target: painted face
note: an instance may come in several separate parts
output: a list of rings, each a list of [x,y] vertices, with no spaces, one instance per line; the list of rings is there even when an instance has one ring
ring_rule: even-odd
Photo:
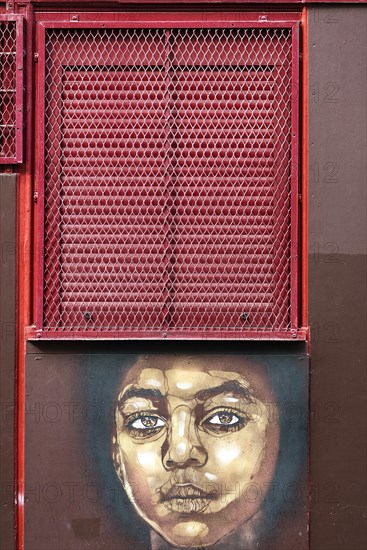
[[[114,459],[116,470],[137,512],[168,542],[179,547],[199,547],[213,544],[248,520],[259,510],[274,472],[278,452],[279,426],[273,408],[271,419],[268,405],[274,401],[263,368],[238,356],[204,356],[186,357],[163,355],[140,358],[121,383],[116,414],[116,437],[114,441]]]

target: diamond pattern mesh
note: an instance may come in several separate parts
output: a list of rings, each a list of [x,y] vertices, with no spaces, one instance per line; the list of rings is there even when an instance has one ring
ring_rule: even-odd
[[[284,331],[290,330],[290,263],[291,71],[291,29],[48,29],[46,36],[45,141],[45,227],[43,331],[171,331],[201,332]]]
[[[16,54],[16,21],[0,20],[0,159],[11,159],[15,157],[16,153]]]

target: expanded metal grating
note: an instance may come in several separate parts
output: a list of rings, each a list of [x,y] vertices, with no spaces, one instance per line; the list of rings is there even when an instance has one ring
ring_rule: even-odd
[[[176,29],[51,29],[46,29],[44,201],[44,254],[43,331],[118,332],[123,335],[141,331],[152,334],[173,331],[198,334],[207,332],[240,334],[244,331],[289,331],[291,327],[291,218],[292,108],[298,108],[292,97],[292,28]]]
[[[20,162],[21,158],[22,114],[23,74],[23,51],[20,43],[22,39],[21,18],[18,16],[9,16],[5,14],[0,14],[0,163]]]

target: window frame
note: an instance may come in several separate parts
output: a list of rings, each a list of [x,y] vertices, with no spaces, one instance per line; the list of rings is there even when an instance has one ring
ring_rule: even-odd
[[[36,16],[36,49],[37,55],[35,101],[35,176],[37,201],[35,205],[34,320],[34,325],[27,330],[28,339],[62,340],[69,339],[166,339],[174,340],[187,339],[225,339],[258,340],[276,339],[281,340],[298,339],[303,340],[307,338],[307,330],[301,326],[301,276],[300,200],[300,125],[299,106],[300,84],[300,74],[299,61],[301,14],[296,12],[291,13],[279,12],[270,13],[242,12],[210,13],[193,12],[131,13],[111,12],[99,14],[100,19],[96,20],[96,13],[75,12],[71,14],[39,12]],[[196,331],[158,330],[127,331],[85,330],[43,330],[44,223],[44,205],[45,99],[45,47],[46,33],[48,29],[102,29],[132,28],[138,29],[147,28],[250,28],[290,28],[292,32],[292,87],[291,138],[290,153],[291,157],[290,200],[290,331],[260,331],[245,329],[241,331],[209,330]]]

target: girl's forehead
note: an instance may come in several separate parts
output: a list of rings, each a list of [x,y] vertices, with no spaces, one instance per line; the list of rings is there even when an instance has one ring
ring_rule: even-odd
[[[249,383],[237,373],[214,373],[198,371],[182,371],[175,369],[164,371],[157,369],[143,369],[132,383],[122,387],[118,398],[120,406],[135,405],[143,400],[145,404],[151,403],[157,406],[165,401],[177,400],[195,404],[213,402],[226,399],[232,402],[240,402],[253,403],[255,396]]]
[[[163,395],[176,395],[183,398],[189,398],[201,391],[220,386],[226,381],[231,381],[236,380],[245,384],[245,381],[240,374],[233,372],[216,372],[191,369],[185,370],[178,368],[173,368],[165,370],[150,368],[142,370],[137,378],[134,382],[134,385],[147,389],[159,389]]]
[[[159,370],[164,372],[176,370],[182,372],[190,371],[191,372],[202,372],[212,376],[214,375],[222,377],[224,372],[227,377],[229,376],[233,378],[239,375],[245,376],[247,373],[264,371],[262,365],[243,355],[233,355],[227,354],[223,355],[215,354],[211,355],[207,354],[187,355],[161,354],[153,354],[149,355],[141,355],[129,370],[127,378],[136,377],[145,369]]]
[[[189,400],[193,394],[208,388],[212,388],[231,381],[250,388],[256,396],[263,400],[268,398],[272,392],[264,365],[255,362],[246,357],[238,355],[197,355],[189,356],[166,354],[141,355],[125,375],[120,383],[119,391],[123,392],[130,385],[149,390],[155,390],[164,395],[176,395]]]

